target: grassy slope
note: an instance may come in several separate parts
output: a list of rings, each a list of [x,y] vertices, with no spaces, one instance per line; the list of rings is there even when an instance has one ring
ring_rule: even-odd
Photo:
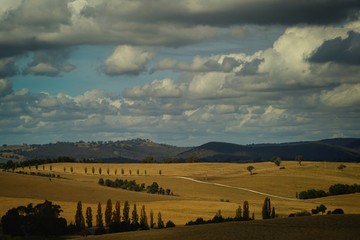
[[[245,168],[250,164],[203,163],[193,164],[90,164],[68,163],[53,164],[53,172],[67,179],[55,179],[51,181],[45,177],[30,176],[0,172],[0,215],[4,214],[9,208],[30,203],[37,203],[47,199],[61,205],[64,211],[63,215],[69,222],[73,220],[77,201],[82,200],[84,209],[90,205],[95,212],[97,202],[101,202],[104,206],[107,199],[119,200],[123,203],[126,200],[139,205],[145,204],[147,210],[161,211],[165,221],[171,218],[178,226],[198,217],[202,217],[206,219],[213,217],[217,210],[221,209],[224,216],[233,216],[236,208],[246,200],[250,202],[250,211],[255,213],[256,219],[261,217],[261,208],[265,196],[241,190],[202,184],[176,178],[176,176],[185,176],[209,182],[247,188],[284,197],[294,198],[296,192],[311,188],[320,189],[327,189],[331,184],[340,183],[347,183],[351,184],[360,182],[360,164],[347,163],[347,168],[343,171],[336,170],[338,163],[305,162],[301,167],[294,162],[282,162],[286,169],[281,170],[272,163],[255,163],[255,175],[250,175]],[[352,194],[305,201],[271,198],[272,203],[279,215],[284,216],[292,212],[299,211],[304,209],[309,210],[323,202],[331,210],[340,207],[347,213],[360,213],[360,194]],[[172,189],[176,196],[164,196],[133,192],[99,186],[97,182],[99,178],[98,171],[102,167],[102,178],[119,178],[135,179],[139,183],[143,182],[150,184],[154,181],[158,182],[160,186]],[[93,166],[97,170],[94,176],[91,170]],[[124,169],[126,176],[121,176],[121,169]],[[70,173],[70,167],[74,167],[74,173]],[[84,167],[88,167],[88,175],[84,171]],[[113,175],[116,168],[118,172],[118,176]],[[219,199],[229,200],[231,202],[223,202]],[[159,176],[159,170],[162,170],[163,175]],[[106,174],[108,167],[111,175]],[[39,166],[39,171],[42,172],[42,166]],[[68,172],[62,171],[65,166]],[[136,174],[138,168],[141,175]],[[132,177],[128,174],[132,169]],[[49,170],[48,164],[45,171]],[[146,169],[147,175],[143,175]]]
[[[122,233],[99,236],[90,236],[85,239],[98,240],[104,239],[113,240],[120,240],[124,239],[129,240],[136,240],[140,239],[147,240],[155,240],[159,239],[166,240],[197,240],[201,239],[214,240],[260,239],[275,240],[291,239],[294,240],[306,239],[329,240],[335,240],[342,239],[353,240],[358,239],[360,226],[360,215],[349,215],[337,216],[333,215],[331,216],[303,217],[296,218],[274,219],[261,221],[247,222],[237,222],[194,226],[180,227],[170,229]]]

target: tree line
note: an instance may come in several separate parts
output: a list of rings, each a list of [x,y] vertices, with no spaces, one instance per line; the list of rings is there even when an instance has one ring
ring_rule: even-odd
[[[98,182],[101,185],[115,188],[119,188],[127,190],[140,192],[142,191],[146,191],[147,193],[156,194],[169,195],[173,195],[173,193],[170,189],[166,189],[162,187],[159,186],[157,182],[153,182],[151,185],[147,186],[143,183],[139,184],[134,180],[127,180],[117,179],[113,181],[114,180],[106,179],[105,182],[103,178],[100,178]]]
[[[311,189],[297,193],[297,197],[300,199],[310,199],[323,197],[335,195],[339,195],[356,193],[360,192],[360,185],[356,184],[351,185],[345,184],[334,184],[329,187],[328,192],[326,192],[323,190],[319,190]]]
[[[185,224],[187,226],[192,225],[196,225],[214,223],[228,222],[237,221],[248,221],[255,220],[255,216],[254,212],[250,218],[249,202],[244,200],[243,204],[243,208],[239,205],[235,212],[235,213],[234,217],[230,217],[224,218],[222,215],[221,210],[218,210],[217,212],[212,219],[206,220],[205,220],[201,217],[197,218],[195,221],[191,220]],[[276,217],[275,208],[271,206],[271,202],[269,197],[266,197],[262,208],[262,218],[265,219],[275,218]]]
[[[104,218],[103,216],[101,202],[98,203],[95,219],[95,224],[93,224],[93,212],[91,207],[87,207],[85,217],[84,216],[82,210],[82,204],[80,200],[77,204],[77,208],[75,216],[75,226],[77,231],[89,233],[89,229],[94,229],[94,234],[100,234],[121,232],[141,230],[147,230],[157,228],[159,229],[167,227],[175,227],[175,224],[170,220],[165,224],[160,211],[158,213],[156,222],[153,210],[150,211],[149,219],[144,205],[142,205],[139,215],[138,210],[136,203],[134,205],[131,212],[129,201],[125,201],[121,212],[121,205],[120,201],[116,201],[114,209],[111,199],[108,199],[105,207]]]

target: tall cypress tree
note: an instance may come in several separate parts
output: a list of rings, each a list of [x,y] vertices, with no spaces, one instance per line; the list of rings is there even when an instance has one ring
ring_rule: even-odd
[[[243,208],[243,217],[245,220],[249,220],[250,218],[249,208],[249,204],[248,201],[244,201]]]
[[[130,224],[130,215],[129,217],[130,210],[130,206],[128,201],[125,201],[124,203],[123,212],[122,219],[123,217],[123,222],[127,224]]]
[[[262,217],[263,219],[267,219],[271,218],[271,202],[269,197],[266,197],[264,201],[264,203],[262,209]]]
[[[85,224],[84,217],[82,211],[82,204],[80,200],[77,204],[77,210],[75,216],[75,225],[78,231],[80,231],[84,229],[85,229]]]
[[[152,228],[153,229],[155,225],[154,218],[154,214],[152,209],[150,212],[150,228]]]
[[[112,203],[111,199],[108,199],[107,201],[105,213],[105,226],[108,227],[109,227],[111,223],[112,213]]]
[[[120,201],[116,201],[115,206],[115,210],[113,212],[113,217],[112,221],[116,223],[120,223],[121,221],[121,216]]]
[[[104,226],[102,213],[101,204],[99,201],[98,206],[96,218],[96,226],[98,227],[102,227]]]
[[[86,212],[86,223],[89,228],[91,228],[93,226],[92,221],[92,216],[93,218],[92,214],[92,210],[91,207],[87,207]]]
[[[242,209],[240,205],[239,205],[236,211],[235,218],[238,220],[242,218]]]
[[[133,207],[131,222],[131,225],[135,226],[135,227],[139,225],[139,216],[137,212],[137,206],[135,203]]]
[[[158,212],[158,218],[157,225],[159,229],[166,227],[165,226],[163,221],[162,218],[161,212]]]
[[[146,214],[145,205],[143,205],[141,210],[140,217],[140,227],[143,229],[148,229],[149,227],[147,216]]]

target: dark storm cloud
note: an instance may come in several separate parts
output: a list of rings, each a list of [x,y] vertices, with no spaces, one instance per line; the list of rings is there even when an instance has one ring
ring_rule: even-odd
[[[43,50],[35,52],[33,60],[29,65],[24,71],[23,73],[26,74],[44,75],[49,76],[57,76],[61,71],[70,72],[76,67],[66,62],[69,58],[72,52],[73,48],[64,48],[66,49],[50,50]]]
[[[356,65],[360,65],[360,34],[352,31],[350,31],[347,38],[343,39],[340,37],[330,40],[324,42],[315,52],[309,59],[311,62],[318,63],[333,62],[343,64]]]
[[[246,75],[244,76],[251,75],[256,75],[258,72],[259,65],[260,65],[262,61],[263,63],[263,59],[254,59],[253,61],[249,62],[245,62],[243,65],[243,67],[240,72],[239,75]]]
[[[137,14],[130,14],[126,17],[134,21],[172,22],[178,24],[201,25],[222,26],[226,26],[242,24],[250,24],[269,25],[273,24],[290,25],[302,24],[319,25],[335,24],[348,19],[355,18],[360,8],[360,1],[356,0],[323,0],[301,1],[275,0],[273,1],[232,1],[216,4],[209,3],[209,7],[205,6],[200,11],[189,11],[186,7],[174,5],[172,8],[167,5],[159,5],[154,9],[154,5],[162,1],[143,2],[136,10]]]

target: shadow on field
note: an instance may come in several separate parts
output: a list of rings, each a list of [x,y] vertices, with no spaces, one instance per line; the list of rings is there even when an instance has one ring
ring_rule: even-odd
[[[97,236],[89,236],[85,239],[97,240],[98,239],[136,240],[140,239],[145,240],[199,240],[203,239],[210,240],[264,239],[269,240],[307,240],[311,239],[322,240],[337,240],[342,239],[351,240],[355,240],[359,239],[360,229],[360,215],[330,215],[326,216],[321,216],[303,217],[263,220],[247,222],[234,222],[226,223],[191,226],[185,226],[169,229],[144,231]]]

